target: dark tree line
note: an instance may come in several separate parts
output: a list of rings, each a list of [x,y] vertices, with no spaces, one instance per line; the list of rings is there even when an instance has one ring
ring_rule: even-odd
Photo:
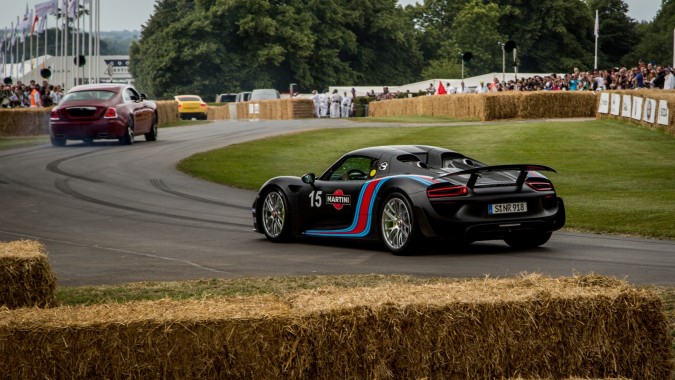
[[[155,6],[155,12],[141,32],[141,39],[131,45],[131,70],[139,87],[156,98],[166,98],[178,93],[196,93],[209,98],[218,93],[264,88],[287,89],[290,83],[299,83],[301,91],[326,88],[330,85],[376,85],[408,83],[435,77],[459,77],[461,68],[460,52],[472,51],[474,58],[465,65],[465,75],[502,71],[502,48],[497,42],[516,41],[519,72],[569,72],[575,67],[584,70],[592,68],[594,56],[594,26],[595,8],[600,11],[600,67],[633,65],[637,58],[669,61],[672,57],[672,29],[675,19],[674,0],[665,0],[661,10],[653,22],[640,24],[626,15],[627,7],[623,0],[425,0],[424,4],[402,8],[393,0],[159,0]],[[509,54],[507,64],[510,72],[513,58]]]

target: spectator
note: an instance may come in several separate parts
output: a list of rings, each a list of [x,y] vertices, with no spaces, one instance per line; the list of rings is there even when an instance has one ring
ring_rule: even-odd
[[[664,87],[662,87],[666,90],[671,90],[675,89],[675,75],[672,68],[667,68],[664,70],[665,72]]]
[[[436,90],[432,82],[429,86],[426,90],[426,92],[428,96],[433,95],[436,93]]]

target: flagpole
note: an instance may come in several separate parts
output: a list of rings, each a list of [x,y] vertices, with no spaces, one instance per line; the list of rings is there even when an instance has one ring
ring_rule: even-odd
[[[594,65],[594,69],[597,70],[598,68],[598,47],[599,27],[599,13],[597,9],[596,9],[595,30],[595,52]]]
[[[91,84],[92,82],[92,41],[93,43],[92,34],[92,29],[93,25],[92,14],[93,1],[89,0],[89,24],[88,47],[88,63],[89,61],[88,70],[88,83]]]

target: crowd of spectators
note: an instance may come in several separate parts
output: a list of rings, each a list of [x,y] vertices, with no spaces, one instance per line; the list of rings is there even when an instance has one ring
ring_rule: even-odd
[[[675,89],[675,69],[671,67],[658,65],[654,63],[645,64],[642,60],[633,68],[619,67],[603,70],[595,70],[582,72],[575,68],[572,73],[562,75],[556,74],[523,78],[501,82],[496,78],[487,88],[488,92],[508,91],[590,91],[640,89],[665,89],[670,90]],[[477,87],[478,91],[482,86]]]
[[[26,108],[49,107],[53,105],[58,104],[63,96],[63,91],[60,85],[55,86],[50,84],[45,80],[41,85],[32,80],[29,84],[25,84],[18,80],[16,84],[0,84],[0,108]]]

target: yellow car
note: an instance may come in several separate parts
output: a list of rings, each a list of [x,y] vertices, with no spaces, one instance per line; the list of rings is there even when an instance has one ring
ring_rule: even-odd
[[[208,110],[207,104],[198,96],[196,95],[178,95],[173,98],[178,102],[178,109],[181,119],[188,120],[194,117],[198,120],[207,120]]]

